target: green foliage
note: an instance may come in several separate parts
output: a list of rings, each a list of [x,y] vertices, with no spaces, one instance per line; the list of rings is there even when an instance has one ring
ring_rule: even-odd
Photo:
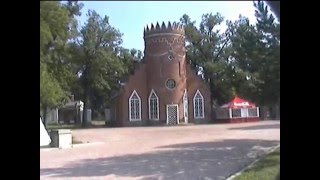
[[[230,73],[231,69],[228,65],[227,61],[227,57],[225,57],[226,51],[225,45],[228,43],[227,34],[221,34],[217,28],[223,22],[224,18],[218,13],[214,15],[212,13],[208,14],[203,14],[199,29],[195,27],[195,21],[191,21],[188,15],[183,15],[180,21],[185,27],[186,38],[187,42],[187,59],[191,65],[193,69],[202,74],[204,79],[210,86],[212,94],[212,100],[218,104],[222,104],[231,99],[231,96],[234,94],[232,88],[228,88],[230,85],[230,81],[228,73]]]
[[[220,33],[217,28],[225,19],[218,13],[214,15],[210,14],[204,14],[199,28],[195,27],[195,23],[189,16],[185,14],[180,18],[180,22],[185,26],[186,39],[187,43],[187,60],[196,71],[200,73],[205,81],[209,83],[212,95],[212,99],[215,104],[220,105],[229,101],[236,95],[239,95],[262,105],[270,105],[280,103],[280,24],[275,23],[275,19],[268,11],[268,9],[264,2],[253,2],[256,9],[257,24],[251,25],[249,19],[240,15],[238,20],[232,22],[227,20],[226,23],[228,27],[224,33]]]
[[[252,179],[271,180],[277,180],[281,178],[279,177],[280,171],[280,147],[273,152],[267,155],[256,163],[250,168],[245,171],[240,175],[234,178],[236,180],[245,180]]]
[[[277,24],[274,17],[268,13],[268,7],[262,2],[253,3],[257,9],[255,13],[258,22],[254,25],[250,25],[248,19],[240,16],[239,20],[233,23],[229,23],[229,28],[235,33],[231,38],[231,46],[233,51],[230,55],[233,61],[232,64],[236,70],[236,75],[238,82],[238,94],[259,103],[261,105],[268,105],[277,104],[280,99],[280,24]]]
[[[45,124],[46,126],[46,114],[47,108],[54,108],[63,105],[67,100],[68,96],[71,92],[70,86],[75,80],[75,76],[72,63],[70,60],[69,48],[67,42],[74,36],[76,29],[76,24],[75,15],[79,14],[81,5],[76,2],[70,2],[66,5],[56,1],[41,1],[40,4],[40,105],[43,110],[43,115]]]
[[[110,105],[110,100],[111,90],[119,89],[119,80],[127,70],[124,66],[124,64],[117,55],[122,41],[120,32],[109,24],[109,18],[106,16],[102,17],[93,10],[89,10],[87,15],[88,17],[87,23],[81,28],[79,40],[73,44],[73,51],[78,53],[74,57],[74,63],[76,64],[79,77],[79,82],[80,86],[83,90],[82,96],[81,96],[85,103],[84,112],[89,107],[93,106],[96,109],[103,109],[103,107]],[[86,126],[86,116],[84,116],[83,125]]]
[[[68,16],[68,11],[64,8],[62,6],[59,2],[55,1],[41,1],[40,4],[40,46],[41,50],[44,50],[44,52],[48,53],[48,51],[56,45],[58,45],[68,40],[68,27],[70,20]]]
[[[40,100],[40,105],[46,107],[56,107],[62,104],[66,99],[66,95],[62,89],[59,84],[52,75],[47,72],[45,64],[41,63],[40,64],[40,96],[41,102]]]
[[[133,74],[136,67],[141,63],[143,58],[143,54],[142,51],[134,49],[128,50],[130,49],[121,48],[119,57],[124,64],[125,70],[126,70],[124,76],[123,76],[124,78],[131,74]]]
[[[66,86],[59,83],[64,82],[63,73],[65,73],[64,69],[58,70],[57,69],[64,67],[58,63],[62,55],[64,43],[68,40],[69,35],[67,30],[70,20],[68,16],[68,12],[59,2],[41,1],[40,4],[40,104],[46,107],[51,108],[55,107],[61,104],[65,98],[67,93],[64,88]]]

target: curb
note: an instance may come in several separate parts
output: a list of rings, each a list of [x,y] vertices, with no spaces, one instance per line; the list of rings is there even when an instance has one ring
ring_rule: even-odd
[[[89,142],[89,143],[73,144],[72,147],[68,148],[64,148],[52,147],[44,148],[40,148],[40,151],[48,151],[57,150],[61,150],[70,149],[77,148],[85,146],[90,146],[97,145],[106,144],[103,142]]]
[[[85,146],[97,145],[102,144],[106,144],[103,142],[88,142],[90,143],[86,143],[74,144],[73,143],[72,148],[80,147]]]
[[[250,168],[259,161],[269,154],[273,152],[278,148],[280,147],[280,143],[279,145],[273,147],[263,155],[257,159],[253,162],[251,163],[246,167],[242,169],[236,173],[232,175],[225,179],[227,180],[231,180],[240,175],[245,171]]]

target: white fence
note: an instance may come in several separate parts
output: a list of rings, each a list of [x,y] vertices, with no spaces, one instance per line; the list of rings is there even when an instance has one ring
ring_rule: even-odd
[[[255,117],[259,117],[259,108],[257,107],[255,108],[246,108],[232,109],[232,111],[230,112],[232,112],[230,117],[233,118],[242,118]]]
[[[241,108],[237,109],[223,108],[218,108],[215,110],[216,118],[219,119],[223,119],[238,118],[259,117],[259,108],[257,107],[255,108]]]

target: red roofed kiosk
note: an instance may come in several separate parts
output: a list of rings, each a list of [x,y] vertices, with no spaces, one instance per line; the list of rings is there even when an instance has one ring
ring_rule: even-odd
[[[243,122],[255,122],[260,120],[259,117],[259,109],[255,104],[243,99],[236,96],[232,101],[228,103],[223,105],[215,110],[216,118],[218,122],[238,123]]]

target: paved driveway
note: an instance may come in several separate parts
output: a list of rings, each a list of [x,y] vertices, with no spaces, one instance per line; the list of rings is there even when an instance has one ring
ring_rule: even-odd
[[[124,128],[111,128],[80,130],[74,130],[73,134],[76,139],[88,143],[77,145],[73,148],[60,150],[56,149],[40,149],[40,179],[168,179],[213,180],[224,179],[251,163],[254,159],[263,154],[271,147],[280,144],[280,121],[264,121],[257,123],[227,124],[207,125],[178,126],[172,127],[146,127]]]

